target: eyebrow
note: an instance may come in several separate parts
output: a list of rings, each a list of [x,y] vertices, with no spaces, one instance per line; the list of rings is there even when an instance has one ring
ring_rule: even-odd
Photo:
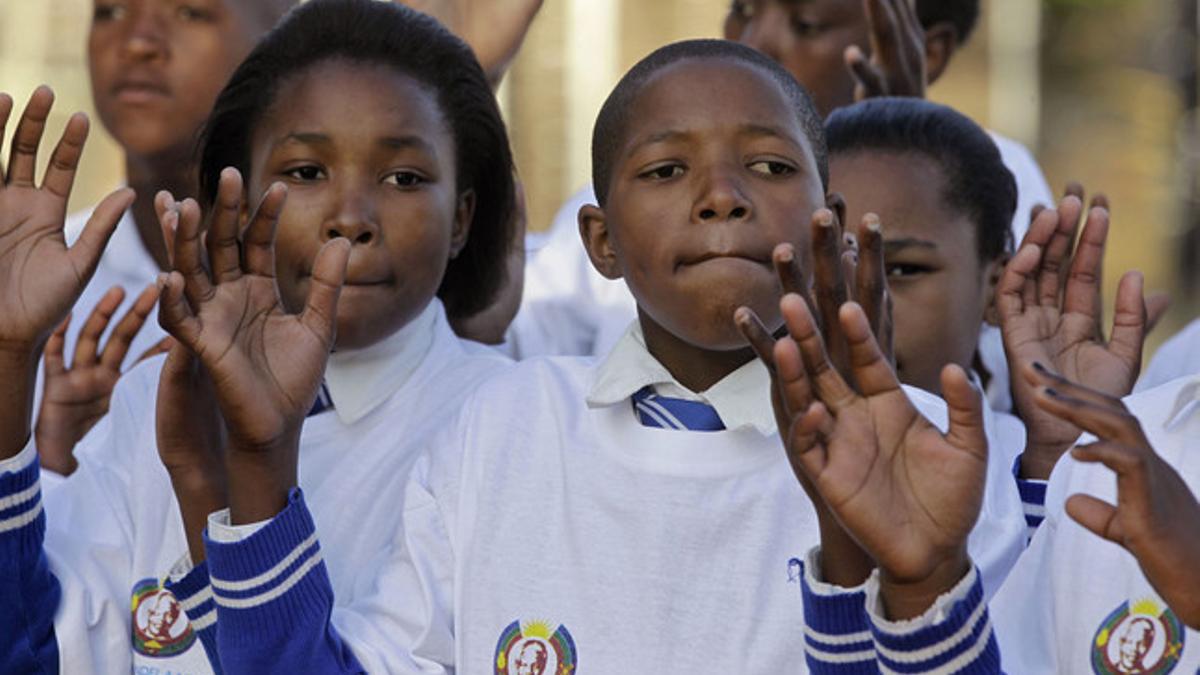
[[[404,135],[402,136],[387,136],[377,140],[377,145],[390,149],[397,150],[412,148],[432,154],[432,146],[423,138],[413,135]],[[329,145],[333,140],[326,134],[315,132],[293,132],[282,137],[275,144],[275,148],[291,143],[296,143],[308,145]]]
[[[885,253],[893,253],[897,251],[909,248],[914,248],[937,249],[938,245],[935,241],[913,238],[900,238],[896,239],[886,239],[883,244]]]
[[[632,154],[644,146],[667,141],[684,141],[701,134],[673,129],[669,129],[651,134],[635,142],[630,148],[629,153]],[[751,123],[742,125],[738,129],[739,135],[755,137],[773,137],[798,146],[796,141],[780,127],[764,124]]]

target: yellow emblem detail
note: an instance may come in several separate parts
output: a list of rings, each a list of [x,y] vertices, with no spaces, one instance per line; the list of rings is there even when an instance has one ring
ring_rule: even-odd
[[[552,636],[552,631],[549,625],[543,621],[533,621],[524,625],[522,630],[523,634],[526,638],[532,637],[536,637],[548,640]]]
[[[1163,612],[1158,604],[1149,598],[1144,598],[1133,604],[1131,608],[1131,613],[1145,615],[1153,617],[1157,617]]]

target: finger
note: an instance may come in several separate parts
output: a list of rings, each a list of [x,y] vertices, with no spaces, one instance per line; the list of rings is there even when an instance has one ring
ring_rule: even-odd
[[[119,372],[133,341],[143,327],[159,297],[159,290],[156,284],[151,284],[137,297],[129,310],[117,325],[107,341],[100,359],[101,365],[111,370]]]
[[[1105,193],[1096,193],[1089,203],[1089,209],[1101,208],[1107,211],[1111,211],[1109,199]]]
[[[798,344],[789,336],[785,336],[773,346],[773,359],[776,363],[776,374],[781,401],[786,415],[793,416],[801,414],[809,408],[813,401],[813,388],[808,376]],[[781,433],[787,428],[786,424],[780,427]]]
[[[853,302],[849,302],[842,307],[839,313],[839,319],[849,350],[850,362],[853,376],[860,392],[867,397],[877,395],[900,389],[900,383],[893,369],[877,343],[874,332],[861,306]]]
[[[1039,389],[1035,397],[1036,404],[1044,410],[1102,439],[1118,442],[1127,445],[1136,445],[1145,441],[1137,419],[1124,410],[1118,411],[1082,398],[1060,392],[1056,389],[1043,387]]]
[[[870,42],[873,57],[884,63],[893,63],[896,59],[896,55],[898,36],[898,19],[893,8],[890,3],[883,0],[865,0],[864,5],[866,12]]]
[[[69,198],[72,189],[78,166],[89,131],[88,117],[82,113],[75,113],[69,119],[61,137],[52,154],[44,176],[43,187],[50,192],[65,201]]]
[[[135,364],[154,357],[160,354],[168,353],[181,344],[173,336],[167,336],[139,355],[135,362]]]
[[[793,293],[782,297],[780,306],[790,337],[798,345],[806,373],[816,394],[835,414],[853,401],[856,395],[831,362],[824,341],[806,302]],[[775,356],[777,368],[784,367],[779,361],[781,355],[777,347]]]
[[[47,120],[55,98],[53,92],[49,87],[41,85],[33,92],[19,121],[13,136],[8,169],[7,184],[12,186],[33,187],[34,183],[37,154]]]
[[[201,215],[199,205],[193,200],[189,198],[180,203],[177,211],[171,211],[166,214],[163,226],[174,231],[174,252],[172,257],[174,267],[185,281],[184,288],[187,300],[196,308],[212,297],[215,292],[212,280],[204,265],[201,229]]]
[[[245,232],[243,239],[243,254],[246,272],[260,276],[275,278],[274,242],[277,225],[287,197],[287,187],[281,183],[274,183],[267,191],[255,212]]]
[[[965,371],[957,364],[948,364],[941,372],[942,393],[947,405],[948,413],[948,429],[946,435],[947,440],[956,447],[987,461],[988,447],[983,418],[983,404],[982,397],[972,384]]]
[[[69,315],[61,322],[51,335],[44,349],[44,362],[47,377],[60,375],[66,372],[64,356],[66,336],[71,320],[71,315]]]
[[[1082,494],[1076,494],[1068,498],[1065,504],[1065,509],[1068,515],[1086,529],[1104,539],[1123,545],[1124,535],[1119,525],[1116,508],[1112,505],[1090,495]]]
[[[776,369],[773,356],[775,340],[755,312],[746,306],[738,308],[735,312],[734,319],[735,323],[757,356],[772,373]]]
[[[1073,246],[1083,205],[1077,197],[1070,195],[1062,200],[1056,212],[1058,216],[1057,226],[1051,239],[1047,245],[1042,259],[1037,288],[1038,300],[1041,305],[1058,307],[1060,303],[1060,294],[1063,288],[1063,277]]]
[[[2,147],[8,122],[13,106],[13,100],[11,96],[6,93],[0,92],[0,147]],[[0,157],[0,190],[4,189],[6,182],[3,160]]]
[[[788,443],[789,457],[795,467],[797,463],[800,469],[814,485],[819,484],[819,479],[828,463],[827,445],[821,441],[829,433],[834,423],[833,417],[826,406],[819,401],[815,401],[797,419],[789,431]]]
[[[814,295],[823,335],[828,339],[837,329],[837,319],[838,309],[848,300],[845,283],[842,275],[841,246],[841,234],[837,231],[832,212],[827,209],[820,209],[814,216],[812,224],[812,234],[814,261]]]
[[[315,259],[309,292],[305,308],[299,319],[316,334],[328,337],[331,347],[336,329],[336,318],[337,302],[343,285],[351,247],[349,240],[339,237],[325,243]]]
[[[1102,310],[1097,300],[1101,293],[1102,267],[1109,227],[1108,211],[1098,208],[1090,211],[1071,263],[1066,283],[1062,306],[1064,312],[1082,314],[1097,319],[1096,314]]]
[[[154,206],[156,215],[161,221],[169,211],[178,210],[178,203],[170,191],[166,190],[160,190],[155,194],[154,201]]]
[[[881,331],[886,322],[887,304],[885,300],[887,289],[883,249],[882,225],[876,214],[867,214],[860,223],[857,239],[859,243],[858,264],[856,269],[855,298],[866,314],[873,332],[882,346]]]
[[[1027,306],[1031,306],[1033,298],[1029,292],[1034,283],[1034,279],[1041,256],[1041,247],[1032,243],[1026,243],[1006,265],[996,288],[996,304],[1002,323],[1013,320],[1023,314]]]
[[[1074,197],[1082,203],[1085,198],[1085,189],[1083,185],[1077,181],[1072,180],[1067,183],[1064,189],[1063,197]]]
[[[781,243],[776,246],[772,253],[772,261],[783,292],[782,294],[795,293],[809,301],[809,288],[799,261],[796,256],[794,246],[789,243]]]
[[[122,188],[110,194],[97,205],[76,242],[68,251],[68,259],[82,283],[86,283],[91,277],[105,248],[124,212],[133,202],[135,195],[134,191],[128,188]]]
[[[1124,404],[1119,399],[1076,383],[1050,370],[1044,365],[1038,362],[1034,362],[1021,365],[1021,374],[1025,380],[1035,387],[1045,387],[1067,396],[1090,402],[1098,406],[1118,412],[1126,411]]]
[[[1147,331],[1147,309],[1143,294],[1144,282],[1142,274],[1137,271],[1131,271],[1122,276],[1118,286],[1114,308],[1113,323],[1108,348],[1109,352],[1117,356],[1129,366],[1131,375],[1135,375],[1140,371],[1143,348]],[[1130,387],[1133,384],[1131,376]]]
[[[184,289],[186,283],[182,274],[178,270],[158,275],[156,283],[160,293],[159,322],[161,327],[193,353],[197,352],[198,340],[202,327],[200,321],[194,314],[186,298]]]
[[[220,173],[216,201],[207,232],[207,249],[214,282],[218,284],[233,281],[239,278],[242,273],[239,243],[243,182],[239,171],[231,167],[227,167]]]
[[[1036,203],[1031,207],[1030,211],[1029,220],[1031,224],[1037,219],[1039,215],[1045,211],[1047,207],[1041,203]]]
[[[859,101],[870,98],[882,97],[888,95],[887,82],[884,73],[867,59],[865,55],[857,45],[851,45],[845,49],[844,60],[845,64],[856,81],[861,91],[861,95],[856,93],[855,100]]]
[[[1166,314],[1172,303],[1172,299],[1170,293],[1165,291],[1156,291],[1146,295],[1144,299],[1147,313],[1146,330],[1147,335],[1154,331],[1161,320]]]
[[[90,366],[97,361],[100,340],[108,325],[123,301],[125,293],[122,287],[114,286],[105,293],[93,308],[83,326],[77,339],[71,367]]]

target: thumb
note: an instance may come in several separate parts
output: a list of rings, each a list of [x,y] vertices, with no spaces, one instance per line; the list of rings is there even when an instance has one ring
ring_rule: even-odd
[[[160,302],[159,320],[160,326],[190,350],[195,351],[196,344],[201,328],[199,319],[195,316],[184,295],[184,278],[178,271],[160,274],[156,282],[160,290]]]
[[[960,449],[975,455],[986,462],[988,452],[987,441],[983,419],[983,404],[981,396],[970,382],[965,372],[961,367],[952,364],[945,367],[941,374],[942,391],[947,404],[949,425],[946,437],[951,444]]]
[[[313,268],[312,281],[306,305],[299,320],[319,335],[328,336],[329,342],[333,342],[336,330],[337,303],[343,286],[351,248],[349,240],[339,237],[327,242],[318,253]]]

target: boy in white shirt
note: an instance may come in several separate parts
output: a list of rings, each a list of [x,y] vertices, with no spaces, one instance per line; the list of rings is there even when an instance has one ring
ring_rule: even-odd
[[[217,604],[218,617],[261,627],[262,660],[278,645],[312,645],[323,656],[351,652],[358,660],[392,672],[516,672],[533,662],[551,672],[597,671],[782,672],[800,667],[802,652],[794,631],[803,609],[787,575],[791,559],[817,536],[817,516],[779,448],[769,371],[757,362],[734,321],[735,310],[747,303],[777,329],[779,287],[807,290],[811,269],[817,295],[835,301],[849,292],[842,274],[848,252],[833,212],[823,208],[826,171],[820,122],[807,95],[778,65],[753,50],[725,41],[693,41],[668,46],[649,56],[625,76],[602,110],[594,135],[593,166],[601,204],[581,210],[580,223],[593,264],[608,277],[625,279],[639,303],[639,320],[601,364],[579,359],[533,359],[482,386],[416,467],[408,490],[404,530],[374,594],[333,615],[344,623],[331,627],[328,583],[302,570],[280,581],[320,536],[294,498],[240,543],[208,542],[214,587],[279,589],[272,601],[255,607],[231,606],[237,595]],[[864,257],[855,292],[884,332],[888,328],[878,219],[867,219],[857,231]],[[1008,510],[972,547],[995,561],[991,574],[997,580],[1021,544],[1019,516]],[[288,465],[295,451],[265,438],[263,464]],[[939,401],[911,388],[906,393],[927,415],[941,417]],[[1012,489],[1002,475],[997,488]]]

